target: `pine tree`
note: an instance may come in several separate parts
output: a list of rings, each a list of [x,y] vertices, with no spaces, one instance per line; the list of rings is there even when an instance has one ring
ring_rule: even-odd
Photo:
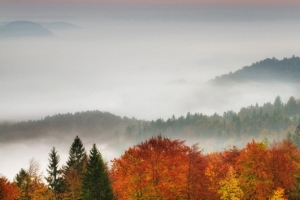
[[[279,95],[278,95],[275,100],[274,103],[274,105],[277,111],[280,111],[282,106],[283,106],[283,104]]]
[[[77,136],[76,137],[70,148],[69,153],[69,159],[68,159],[66,168],[64,171],[64,181],[66,189],[65,194],[65,195],[71,199],[76,199],[80,198],[81,194],[81,190],[82,180],[84,170],[87,159],[87,157],[85,149],[83,146],[81,139]]]
[[[30,177],[28,173],[22,168],[18,174],[16,175],[15,180],[16,183],[19,188],[20,194],[19,193],[20,199],[28,199],[30,198],[28,194],[30,192],[28,192],[30,181]]]
[[[299,124],[296,128],[295,133],[293,136],[292,140],[295,145],[296,145],[299,150],[300,148],[300,126]]]
[[[81,139],[77,136],[76,137],[70,148],[69,153],[69,158],[67,162],[67,170],[72,168],[76,170],[80,173],[83,171],[83,165],[86,158],[87,157],[85,149],[83,146]]]
[[[95,144],[93,144],[93,146],[91,150],[86,168],[86,171],[83,178],[83,183],[82,187],[83,199],[86,200],[112,200],[113,198],[113,193],[109,177],[107,168],[104,163],[102,157]]]
[[[49,163],[47,171],[49,175],[49,176],[45,178],[49,185],[49,188],[51,188],[54,194],[54,200],[59,199],[59,198],[58,194],[62,192],[63,188],[63,180],[61,174],[62,176],[62,170],[58,169],[58,164],[60,160],[60,157],[55,149],[55,147],[53,147],[50,152],[49,154],[50,158],[48,159],[49,161]]]

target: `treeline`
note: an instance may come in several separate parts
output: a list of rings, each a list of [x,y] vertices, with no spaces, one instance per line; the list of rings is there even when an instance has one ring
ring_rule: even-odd
[[[290,139],[279,142],[268,143],[252,141],[248,143],[244,148],[240,149],[233,147],[222,151],[205,154],[199,149],[198,145],[187,146],[184,141],[168,139],[157,135],[126,150],[122,156],[111,161],[112,167],[108,168],[95,144],[94,144],[88,156],[86,153],[80,138],[76,137],[70,148],[68,161],[63,167],[59,168],[59,155],[53,146],[49,154],[49,164],[47,170],[48,176],[44,177],[40,176],[38,163],[32,159],[28,170],[21,169],[12,182],[8,181],[5,177],[0,176],[0,199],[7,200],[22,200],[26,199],[41,200],[59,199],[64,200],[72,199],[95,200],[105,200],[172,199],[195,200],[204,199],[208,200],[223,199],[267,199],[271,200],[300,199],[300,152]],[[296,128],[295,137],[300,138],[300,125]],[[43,177],[48,183],[44,184]]]
[[[1,142],[23,141],[28,139],[51,138],[59,136],[61,142],[69,142],[70,136],[79,135],[87,140],[91,138],[113,143],[116,145],[123,145],[128,141],[137,143],[153,136],[160,134],[167,137],[176,138],[185,138],[195,140],[203,145],[212,147],[208,151],[213,151],[234,144],[242,148],[246,143],[244,142],[253,139],[261,140],[268,137],[268,141],[285,139],[288,135],[292,138],[297,125],[300,124],[300,100],[291,96],[285,104],[278,95],[273,102],[269,102],[260,106],[257,104],[242,108],[239,112],[229,111],[220,115],[216,113],[210,116],[199,113],[192,114],[188,112],[186,116],[181,116],[177,117],[173,116],[167,120],[161,119],[150,121],[142,120],[138,120],[134,118],[120,117],[106,112],[94,111],[78,112],[74,114],[59,114],[52,116],[48,116],[40,120],[14,123],[4,123],[0,125],[0,132]],[[202,144],[205,140],[210,143]]]
[[[18,122],[17,123],[3,122],[0,126],[0,136],[2,139],[2,141],[25,140],[29,138],[33,138],[35,139],[49,136],[53,137],[57,135],[63,138],[63,136],[68,134],[74,132],[78,134],[82,133],[95,136],[106,139],[112,139],[116,133],[123,133],[127,126],[136,122],[135,118],[120,117],[107,112],[103,112],[96,110],[94,111],[90,111],[62,114],[58,114],[51,116],[46,116],[45,118],[38,120],[33,120]]]
[[[273,57],[271,60],[270,58],[254,63],[250,66],[243,67],[242,69],[238,70],[233,73],[226,74],[219,77],[217,77],[213,80],[211,82],[215,84],[237,83],[250,82],[277,82],[279,81],[287,83],[299,83],[300,67],[300,58],[294,56],[290,58],[284,58],[283,60],[279,60]]]
[[[48,176],[44,177],[41,175],[38,162],[34,160],[30,160],[30,167],[26,170],[22,168],[15,177],[13,182],[9,182],[5,177],[0,176],[0,200],[57,200],[61,199],[68,200],[76,200],[80,199],[89,200],[104,199],[106,200],[113,199],[113,192],[109,176],[109,171],[107,165],[103,160],[101,154],[98,150],[95,144],[93,146],[88,157],[80,138],[77,135],[70,148],[68,162],[61,168],[59,168],[60,157],[54,146],[49,153],[49,164],[47,170]],[[44,183],[46,180],[47,184]]]
[[[236,142],[253,138],[261,138],[259,139],[269,138],[269,140],[279,140],[287,137],[288,134],[294,135],[293,134],[298,123],[300,125],[300,101],[291,96],[286,104],[282,103],[280,96],[277,96],[274,103],[266,103],[260,107],[258,104],[243,108],[237,113],[231,111],[225,112],[222,116],[217,114],[210,116],[197,113],[193,114],[187,113],[187,115],[176,118],[174,115],[170,118],[166,120],[160,119],[151,122],[139,121],[127,127],[125,135],[128,137],[137,138],[137,137],[146,138],[159,133],[168,137],[177,136],[185,138],[204,139],[233,140]]]

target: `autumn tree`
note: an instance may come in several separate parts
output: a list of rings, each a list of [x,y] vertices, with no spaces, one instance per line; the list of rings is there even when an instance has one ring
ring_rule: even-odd
[[[48,173],[48,177],[46,177],[46,181],[48,182],[49,187],[52,191],[54,195],[54,200],[59,199],[59,193],[62,193],[63,191],[63,187],[62,170],[58,168],[60,167],[58,166],[60,159],[60,157],[55,149],[55,147],[53,147],[50,152],[49,155],[49,163],[47,171]]]
[[[26,170],[22,168],[19,172],[15,177],[15,182],[19,189],[19,199],[21,200],[25,200],[29,199],[34,200],[40,200],[47,199],[50,195],[48,190],[45,184],[43,183],[42,178],[42,174],[40,171],[40,167],[39,163],[35,159],[31,159],[29,163],[29,168]]]
[[[69,153],[69,158],[67,162],[67,166],[64,169],[64,181],[66,189],[65,194],[65,196],[72,199],[76,199],[80,198],[81,194],[81,190],[83,174],[85,169],[85,166],[87,161],[87,157],[85,149],[83,146],[81,139],[77,136],[76,137],[70,148]]]
[[[241,187],[244,193],[244,199],[264,199],[268,198],[272,195],[273,189],[273,175],[271,165],[270,166],[271,160],[271,156],[265,145],[265,144],[253,141],[248,143],[244,149],[242,150],[237,162],[237,168],[239,176],[240,182]]]
[[[206,168],[205,170],[205,174],[209,181],[208,192],[209,190],[209,196],[213,199],[219,199],[220,197],[220,193],[219,195],[218,191],[220,188],[220,181],[224,179],[225,178],[229,168],[229,165],[223,162],[222,155],[220,152],[212,152],[214,153],[209,153],[206,157],[208,163]]]
[[[230,166],[225,178],[219,182],[220,186],[221,186],[219,190],[218,191],[219,194],[221,194],[220,200],[240,200],[245,195],[240,187],[239,180],[236,174],[234,169]]]
[[[281,188],[286,191],[290,191],[296,182],[295,175],[297,172],[298,165],[299,161],[299,154],[294,144],[287,140],[283,140],[282,142],[272,144],[272,148],[270,150],[272,162],[270,163],[272,168],[273,176],[274,188]]]
[[[185,145],[183,141],[177,140],[171,140],[161,136],[157,136],[128,149],[119,159],[114,159],[111,171],[112,180],[116,198],[121,200],[126,199],[196,199],[203,198],[207,193],[207,181],[205,181],[204,171],[206,166],[204,158],[196,146],[190,148]]]
[[[108,170],[103,161],[102,157],[95,144],[93,144],[88,160],[82,183],[82,191],[83,199],[86,200],[112,200],[113,198],[113,192],[110,181],[108,173]]]
[[[221,151],[221,156],[223,161],[225,165],[233,167],[233,169],[236,169],[236,166],[237,160],[240,154],[240,150],[235,146],[234,146],[230,149],[225,149],[222,153]]]
[[[195,144],[189,148],[188,149],[186,156],[187,173],[186,194],[186,199],[189,200],[193,200],[209,198],[210,194],[207,189],[209,186],[209,180],[205,174],[205,170],[208,164],[208,163],[205,157],[199,149],[198,145]]]
[[[15,200],[19,198],[19,189],[15,182],[11,182],[5,177],[0,174],[0,199],[3,200]]]
[[[287,200],[287,198],[284,198],[284,189],[280,188],[276,188],[278,189],[274,190],[274,192],[271,198],[269,199],[272,200]]]

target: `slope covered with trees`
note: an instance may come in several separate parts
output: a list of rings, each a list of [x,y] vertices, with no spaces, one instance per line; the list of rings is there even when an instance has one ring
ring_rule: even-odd
[[[188,113],[184,116],[177,117],[173,116],[167,120],[161,119],[150,121],[142,120],[138,120],[134,118],[121,117],[108,113],[97,111],[90,111],[71,114],[59,114],[52,116],[48,116],[41,120],[13,123],[4,123],[0,125],[0,143],[21,140],[59,137],[61,141],[70,141],[69,135],[75,134],[101,141],[109,142],[122,145],[127,141],[138,143],[139,142],[159,134],[165,136],[173,138],[184,138],[199,142],[203,145],[210,147],[209,151],[220,150],[220,147],[229,146],[233,144],[239,147],[243,146],[249,141],[254,138],[259,140],[266,139],[270,141],[283,139],[288,137],[294,140],[296,144],[300,146],[300,138],[298,142],[295,132],[296,127],[300,122],[300,101],[294,97],[290,97],[286,103],[283,103],[279,95],[277,96],[273,103],[269,102],[260,106],[257,104],[242,108],[239,112],[229,111],[225,112],[221,115],[216,113],[210,116],[199,113],[192,114]]]
[[[260,107],[258,104],[242,108],[239,112],[228,111],[223,113],[223,115],[216,114],[209,116],[197,113],[193,114],[187,113],[187,116],[173,117],[166,120],[160,119],[149,122],[139,121],[127,127],[125,134],[128,138],[138,138],[145,139],[157,134],[161,134],[169,137],[173,137],[191,139],[195,141],[200,141],[201,145],[206,140],[205,146],[212,148],[209,150],[216,150],[219,146],[224,147],[224,144],[232,145],[233,144],[242,147],[249,141],[254,138],[261,140],[265,139],[270,141],[283,139],[287,137],[293,138],[296,127],[300,122],[300,101],[291,96],[286,104],[284,104],[279,96],[277,96],[273,103],[266,103]],[[296,143],[300,146],[300,141]]]
[[[230,72],[229,74],[222,75],[218,77],[211,81],[211,83],[219,84],[230,83],[257,82],[273,82],[296,83],[300,83],[299,74],[300,76],[300,58],[294,56],[290,58],[284,58],[283,60],[279,60],[275,58],[269,59],[269,58],[252,64],[251,66],[246,66],[241,69],[234,72]]]
[[[0,125],[0,134],[1,140],[6,142],[20,140],[35,139],[49,137],[54,137],[59,136],[61,141],[64,139],[69,140],[69,138],[65,138],[71,133],[75,133],[78,135],[83,134],[103,139],[108,140],[114,137],[119,133],[123,133],[127,126],[131,124],[135,123],[136,119],[132,118],[132,119],[125,117],[122,118],[107,112],[95,111],[87,111],[85,112],[81,112],[62,114],[58,114],[51,116],[46,116],[45,118],[38,120],[32,120],[19,122],[15,123],[5,122]]]

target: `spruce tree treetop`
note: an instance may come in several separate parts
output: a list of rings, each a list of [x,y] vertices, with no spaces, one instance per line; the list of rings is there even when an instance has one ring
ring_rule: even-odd
[[[45,178],[48,183],[49,187],[53,191],[55,199],[58,199],[58,194],[62,192],[63,190],[63,180],[61,174],[62,176],[62,170],[58,168],[59,160],[60,162],[60,157],[55,149],[55,147],[53,147],[50,152],[49,155],[49,163],[47,171],[49,176]]]
[[[84,200],[112,200],[113,198],[113,192],[108,174],[107,168],[104,163],[102,157],[95,144],[93,144],[93,146],[91,150],[90,151],[89,160],[88,158],[87,168],[83,178],[83,183],[82,187],[83,197]]]
[[[300,123],[296,128],[295,133],[297,136],[300,136]]]
[[[281,97],[278,95],[275,100],[274,103],[275,108],[278,110],[280,110],[283,105],[282,100],[281,102]]]
[[[72,168],[76,170],[80,173],[82,172],[83,168],[83,163],[87,156],[86,153],[85,149],[81,140],[77,135],[76,137],[70,148],[69,153],[69,158],[67,162],[67,169],[68,171],[71,167]]]

